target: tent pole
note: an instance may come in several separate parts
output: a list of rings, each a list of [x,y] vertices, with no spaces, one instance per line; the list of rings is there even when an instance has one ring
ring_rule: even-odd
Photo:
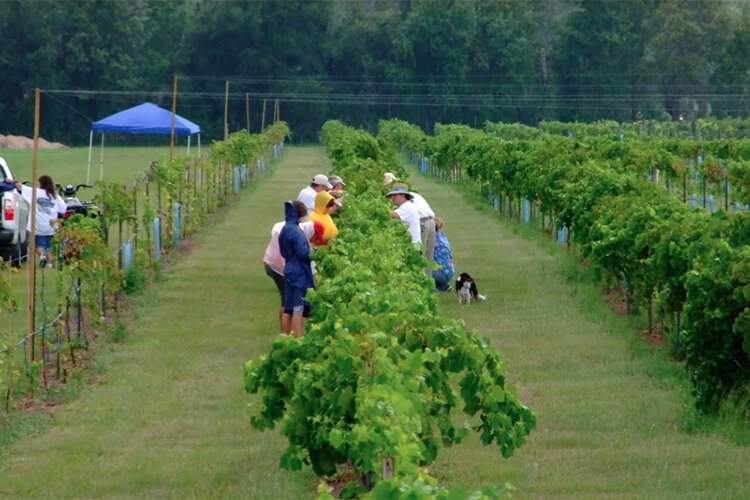
[[[191,156],[190,155],[191,137],[192,136],[188,135],[187,140],[187,157]]]
[[[201,136],[199,132],[197,136],[198,140],[198,156],[200,159],[201,155]]]
[[[178,79],[177,75],[174,75],[173,80],[173,95],[172,106],[171,127],[170,144],[169,159],[171,163],[173,156],[173,152],[175,140],[175,126],[176,116],[177,94],[177,89]]]
[[[87,172],[86,183],[90,185],[90,178],[91,162],[92,158],[93,136],[94,132],[93,129],[90,132],[89,149],[88,153]]]
[[[104,143],[104,134],[102,131],[101,137],[101,141],[100,160],[100,180],[103,180],[103,163]]]

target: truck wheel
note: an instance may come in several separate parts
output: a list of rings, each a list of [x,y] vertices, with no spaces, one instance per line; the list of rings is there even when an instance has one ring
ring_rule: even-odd
[[[20,242],[17,242],[13,247],[10,257],[14,267],[21,268],[21,262],[24,256],[23,248]]]
[[[11,262],[11,266],[16,268],[20,268],[23,255],[22,246],[20,242],[7,246],[7,252],[8,258]]]

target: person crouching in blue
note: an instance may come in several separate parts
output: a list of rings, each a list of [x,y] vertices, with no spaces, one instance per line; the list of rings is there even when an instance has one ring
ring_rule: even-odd
[[[300,220],[298,212],[292,201],[286,201],[284,205],[285,211],[285,223],[279,235],[279,247],[281,255],[285,259],[284,276],[284,306],[283,314],[289,316],[284,323],[290,326],[290,330],[284,333],[294,332],[296,337],[301,337],[304,332],[304,319],[310,315],[310,305],[304,298],[308,289],[315,288],[310,259],[311,249],[307,237],[299,225]]]
[[[435,250],[433,260],[440,266],[439,269],[433,271],[433,277],[438,291],[449,291],[452,289],[450,282],[454,275],[454,264],[450,244],[443,230],[444,220],[440,217],[435,217],[436,239]]]

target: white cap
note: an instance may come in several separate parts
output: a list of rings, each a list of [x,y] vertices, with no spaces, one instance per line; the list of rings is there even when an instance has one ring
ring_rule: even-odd
[[[383,183],[385,185],[391,184],[393,182],[398,179],[393,173],[389,172],[388,172],[384,174],[384,178]]]
[[[314,176],[312,180],[312,184],[314,184],[324,186],[328,189],[332,189],[333,186],[329,183],[327,176],[326,176],[322,174],[319,174]]]

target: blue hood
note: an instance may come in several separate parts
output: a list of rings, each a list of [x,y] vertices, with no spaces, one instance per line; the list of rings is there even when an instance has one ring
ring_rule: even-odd
[[[285,261],[285,284],[304,289],[314,288],[314,281],[311,268],[310,254],[311,250],[307,238],[299,225],[299,216],[296,209],[291,201],[286,201],[284,205],[286,222],[279,235],[279,244],[280,252]]]
[[[285,215],[285,219],[286,223],[299,224],[299,217],[297,211],[292,202],[289,200],[284,203]]]

